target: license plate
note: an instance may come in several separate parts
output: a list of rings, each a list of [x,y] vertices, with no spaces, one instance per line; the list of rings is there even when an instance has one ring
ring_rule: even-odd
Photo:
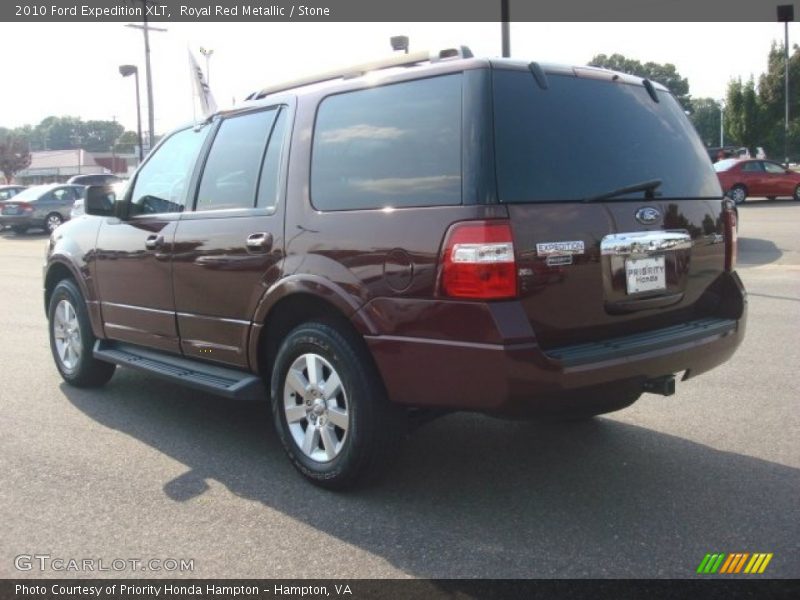
[[[627,288],[627,294],[666,289],[665,260],[664,256],[657,256],[637,259],[629,259],[625,261]]]
[[[16,206],[7,206],[2,209],[2,214],[11,215],[16,215],[18,211],[18,207]]]

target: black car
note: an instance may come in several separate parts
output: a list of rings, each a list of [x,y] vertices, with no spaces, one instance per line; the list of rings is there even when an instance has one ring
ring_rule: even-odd
[[[74,202],[83,197],[86,187],[79,185],[57,184],[48,184],[29,188],[16,195],[11,199],[0,204],[0,226],[9,226],[17,233],[25,233],[29,228],[38,227],[43,228],[51,233],[60,225],[70,218],[70,211]]]

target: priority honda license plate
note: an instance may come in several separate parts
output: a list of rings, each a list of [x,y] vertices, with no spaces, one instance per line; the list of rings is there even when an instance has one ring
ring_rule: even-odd
[[[666,288],[665,264],[665,256],[652,257],[633,259],[626,259],[625,264],[627,288],[627,293],[630,294],[658,290],[662,290]]]

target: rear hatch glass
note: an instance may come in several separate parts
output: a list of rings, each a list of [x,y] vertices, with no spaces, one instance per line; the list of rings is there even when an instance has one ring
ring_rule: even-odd
[[[698,300],[724,269],[724,248],[720,215],[722,191],[707,153],[679,103],[667,92],[653,87],[656,102],[644,85],[612,78],[610,74],[581,68],[570,74],[546,74],[546,87],[539,84],[530,70],[495,68],[493,74],[496,173],[499,201],[507,205],[514,235],[522,300],[540,343],[544,348],[637,332],[693,319],[709,307]]]

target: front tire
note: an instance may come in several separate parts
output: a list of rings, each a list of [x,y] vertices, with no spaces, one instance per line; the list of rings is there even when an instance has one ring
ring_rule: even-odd
[[[800,201],[800,185],[796,186],[796,187],[794,191],[793,198],[796,201]]]
[[[51,352],[60,374],[67,383],[77,387],[99,387],[108,382],[114,373],[116,365],[97,360],[93,355],[93,347],[96,339],[92,332],[86,306],[80,291],[75,283],[68,278],[57,283],[50,300],[48,314]]]
[[[314,322],[297,326],[283,341],[275,359],[271,382],[272,407],[276,429],[283,446],[295,468],[312,482],[325,488],[341,490],[382,476],[399,452],[406,431],[405,410],[390,403],[370,356],[356,334],[327,324]]]
[[[747,189],[742,185],[734,185],[729,192],[729,196],[734,202],[737,205],[741,204],[745,202],[747,197]]]

